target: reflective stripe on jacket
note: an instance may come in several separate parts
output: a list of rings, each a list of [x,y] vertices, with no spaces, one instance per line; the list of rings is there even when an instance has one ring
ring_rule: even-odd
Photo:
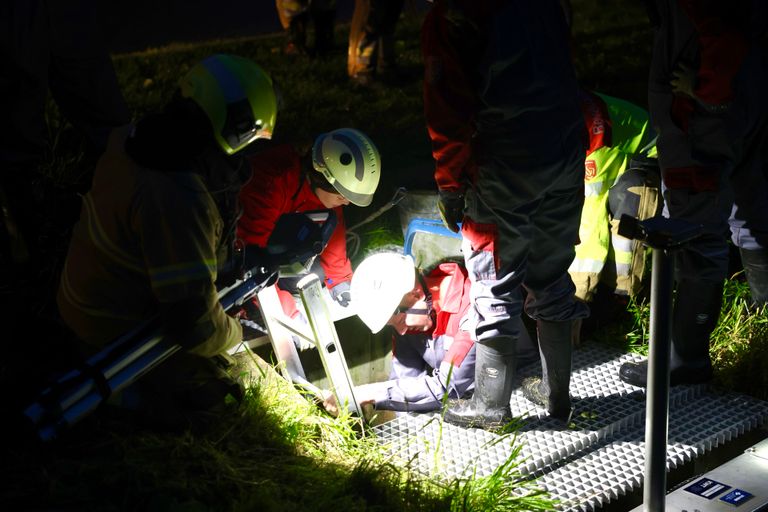
[[[568,270],[576,286],[576,294],[580,299],[590,301],[600,279],[619,293],[628,294],[636,291],[625,287],[631,286],[633,251],[644,251],[643,247],[619,236],[612,224],[612,217],[608,203],[610,189],[626,169],[631,157],[649,143],[653,135],[649,125],[648,112],[624,100],[580,90],[580,102],[590,140],[585,161],[585,200],[582,212],[579,233],[580,242],[576,247],[576,257]],[[614,268],[606,269],[606,263]],[[613,276],[606,280],[606,275]]]
[[[161,312],[165,306],[197,299],[204,307],[189,321],[207,333],[207,337],[196,341],[192,352],[209,357],[228,349],[242,339],[240,324],[225,313],[219,303],[215,285],[219,247],[222,235],[223,225],[219,212],[202,179],[196,173],[157,171],[140,167],[126,155],[124,148],[130,127],[113,130],[107,149],[96,167],[91,190],[84,197],[80,218],[74,227],[57,297],[57,301],[62,318],[81,339],[92,346],[100,347]]]

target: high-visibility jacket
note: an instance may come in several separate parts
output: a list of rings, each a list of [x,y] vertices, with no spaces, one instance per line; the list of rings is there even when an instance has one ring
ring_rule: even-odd
[[[238,222],[238,238],[249,244],[253,244],[264,247],[280,216],[286,213],[295,213],[325,208],[302,173],[300,156],[291,145],[281,145],[262,153],[251,159],[252,177],[241,190],[240,198],[243,208],[243,213]],[[325,284],[329,289],[343,282],[349,281],[352,276],[351,264],[347,256],[346,243],[346,230],[341,206],[334,209],[337,219],[337,225],[327,245],[319,257],[325,276]]]
[[[100,347],[162,312],[166,306],[181,303],[194,305],[194,313],[190,312],[190,332],[198,336],[190,344],[190,352],[204,356],[211,356],[229,349],[242,339],[240,323],[225,313],[219,302],[215,285],[218,263],[225,250],[222,243],[224,224],[214,201],[201,177],[193,172],[160,171],[141,167],[126,154],[124,146],[131,127],[127,126],[113,131],[106,151],[96,167],[91,190],[84,196],[80,217],[74,228],[57,295],[57,301],[62,319],[89,346]]]
[[[632,294],[637,291],[642,275],[645,251],[642,245],[619,235],[617,231],[619,218],[609,209],[609,197],[611,189],[626,169],[632,157],[647,146],[654,135],[649,123],[648,113],[641,108],[626,101],[601,94],[580,90],[580,102],[589,136],[584,168],[584,187],[585,199],[582,211],[576,254],[569,271],[576,287],[576,294],[580,299],[590,301],[599,281],[619,294]],[[636,213],[643,217],[647,217],[645,210],[655,210],[658,203],[658,189],[652,195],[642,198],[652,203],[643,207],[644,211]],[[640,191],[632,190],[639,196]]]

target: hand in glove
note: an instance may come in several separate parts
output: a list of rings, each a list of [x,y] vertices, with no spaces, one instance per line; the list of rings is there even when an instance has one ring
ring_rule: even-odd
[[[338,417],[339,413],[339,407],[337,403],[335,395],[329,390],[321,390],[321,395],[319,398],[321,401],[323,407],[330,415],[334,417]]]
[[[673,93],[680,94],[695,99],[694,89],[696,84],[696,71],[684,64],[680,64],[672,73],[673,78],[670,82]]]
[[[331,296],[337,303],[343,307],[347,307],[351,301],[351,297],[350,282],[346,281],[338,284],[329,290]]]
[[[459,233],[459,228],[458,224],[462,222],[464,217],[464,196],[462,192],[446,190],[440,190],[438,197],[438,209],[442,220],[445,226],[454,233]]]

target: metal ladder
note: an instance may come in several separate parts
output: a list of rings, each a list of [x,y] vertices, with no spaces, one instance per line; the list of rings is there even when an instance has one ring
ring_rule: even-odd
[[[354,394],[354,387],[332,317],[331,312],[322,289],[320,279],[314,274],[310,273],[298,283],[299,294],[308,320],[309,332],[284,314],[275,286],[269,286],[258,292],[257,299],[266,324],[268,336],[279,365],[279,370],[286,380],[306,389],[318,397],[322,397],[322,390],[307,380],[298,352],[291,335],[295,335],[309,342],[318,352],[333,393],[339,405],[346,404],[349,411],[362,417],[362,410]]]

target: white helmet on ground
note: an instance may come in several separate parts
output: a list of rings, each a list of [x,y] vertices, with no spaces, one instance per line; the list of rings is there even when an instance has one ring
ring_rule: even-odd
[[[355,271],[351,283],[351,294],[352,300],[356,306],[357,315],[370,329],[374,334],[380,331],[391,317],[402,300],[404,295],[414,288],[416,273],[413,259],[409,256],[390,252],[373,254],[362,261]]]
[[[371,140],[360,131],[350,128],[342,128],[318,136],[314,142],[312,154],[314,169],[321,173],[332,186],[342,195],[352,203],[358,206],[367,206],[371,203],[380,179],[380,158],[378,150]]]

